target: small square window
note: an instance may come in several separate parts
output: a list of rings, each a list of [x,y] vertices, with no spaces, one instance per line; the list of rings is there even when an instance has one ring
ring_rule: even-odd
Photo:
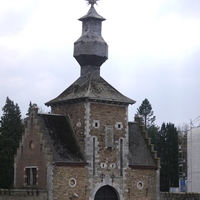
[[[122,130],[123,128],[122,122],[116,122],[115,127],[117,130]]]
[[[100,127],[100,123],[99,120],[94,120],[92,126],[93,124],[93,127],[97,129],[98,128]]]

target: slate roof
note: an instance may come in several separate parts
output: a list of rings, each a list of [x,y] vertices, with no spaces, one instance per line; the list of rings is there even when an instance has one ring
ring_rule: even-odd
[[[104,18],[98,14],[94,7],[92,5],[91,7],[87,14],[79,19],[81,21],[83,21],[88,18],[95,18],[100,20],[103,21],[106,19]]]
[[[112,86],[104,80],[101,76],[93,74],[94,73],[90,73],[88,74],[79,78],[63,92],[57,97],[49,102],[45,103],[45,105],[50,106],[54,104],[66,103],[72,101],[88,100],[95,101],[101,101],[109,103],[124,104],[133,104],[136,102],[135,101],[123,95]]]
[[[77,163],[82,163],[80,162],[86,163],[84,156],[75,137],[72,129],[70,124],[69,117],[60,115],[44,114],[39,114],[43,123],[42,123],[44,127],[44,137],[47,143],[50,147],[50,152],[53,153],[53,161],[56,162]]]
[[[154,160],[146,143],[143,136],[138,124],[136,123],[138,122],[132,122],[134,123],[129,123],[129,165],[140,166],[149,166],[156,167]]]

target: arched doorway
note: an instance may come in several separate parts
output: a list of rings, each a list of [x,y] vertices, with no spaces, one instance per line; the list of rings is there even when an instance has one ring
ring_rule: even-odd
[[[118,199],[117,195],[115,191],[112,187],[108,186],[104,186],[100,188],[97,192],[95,196],[94,200],[118,200]]]

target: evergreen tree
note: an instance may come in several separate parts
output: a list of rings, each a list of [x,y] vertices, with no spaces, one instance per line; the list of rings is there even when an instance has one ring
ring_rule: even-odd
[[[166,123],[168,124],[163,123],[160,130],[158,153],[160,158],[161,158],[161,162],[160,181],[160,190],[162,191],[166,191],[168,192],[170,187],[178,187],[179,183],[178,178],[178,132],[175,126],[171,123]]]
[[[158,145],[159,141],[159,127],[155,125],[153,125],[147,129],[149,137],[151,138],[151,143],[154,144],[154,150],[157,151],[158,151],[158,147],[159,143]]]
[[[2,108],[3,114],[2,118],[1,116],[0,135],[0,188],[11,188],[13,184],[14,162],[14,156],[16,153],[17,148],[22,135],[23,130],[23,126],[21,118],[21,114],[19,106],[12,101],[7,97],[5,106]]]
[[[137,110],[137,114],[141,115],[143,119],[145,127],[148,129],[149,127],[153,126],[156,118],[153,114],[154,114],[153,109],[152,111],[152,107],[149,101],[147,100],[149,99],[144,99],[142,103]]]
[[[148,132],[149,137],[150,137],[152,142],[154,145],[156,152],[157,150],[158,141],[159,127],[155,125],[155,121],[156,117],[154,115],[154,111],[153,113],[152,107],[148,99],[144,99],[142,103],[137,110],[137,114],[141,116],[143,120],[145,126]]]

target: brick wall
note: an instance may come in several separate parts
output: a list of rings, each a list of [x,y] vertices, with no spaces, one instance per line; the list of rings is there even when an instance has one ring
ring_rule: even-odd
[[[25,172],[25,168],[28,167],[36,167],[37,181],[37,185],[36,185],[38,189],[47,189],[47,162],[45,157],[44,148],[42,141],[42,134],[40,129],[40,125],[38,123],[38,118],[35,116],[29,120],[28,125],[25,130],[25,133],[22,138],[22,142],[21,142],[15,158],[15,176],[14,187],[20,189],[26,187],[25,180],[26,177]]]

